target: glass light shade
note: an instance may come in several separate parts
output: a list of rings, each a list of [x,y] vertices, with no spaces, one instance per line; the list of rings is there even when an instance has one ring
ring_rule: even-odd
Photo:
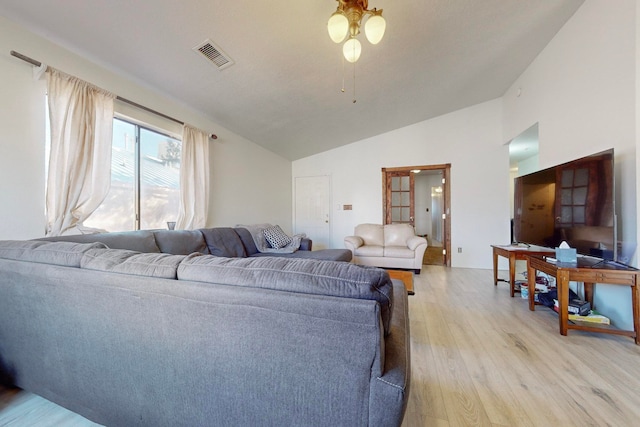
[[[343,46],[343,52],[344,56],[347,61],[352,63],[356,62],[359,58],[361,53],[361,43],[355,38],[350,38]]]
[[[386,22],[384,18],[380,15],[373,15],[366,20],[365,27],[365,34],[369,42],[374,45],[378,44],[380,42],[384,35],[386,27]]]
[[[341,13],[336,11],[332,15],[329,20],[327,25],[328,31],[330,37],[333,42],[338,43],[342,42],[346,37],[349,26],[348,20],[345,15]]]

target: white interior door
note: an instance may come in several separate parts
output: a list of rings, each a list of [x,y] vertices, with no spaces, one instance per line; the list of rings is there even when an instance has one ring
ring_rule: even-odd
[[[310,177],[295,177],[295,191],[294,233],[304,233],[313,241],[313,249],[325,249],[331,247],[330,218],[331,195],[330,192],[330,176],[314,176]]]

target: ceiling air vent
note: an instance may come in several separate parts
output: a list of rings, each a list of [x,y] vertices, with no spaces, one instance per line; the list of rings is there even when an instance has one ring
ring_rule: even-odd
[[[208,39],[199,45],[193,48],[194,52],[199,53],[219,70],[222,70],[234,64],[234,61],[209,39]]]

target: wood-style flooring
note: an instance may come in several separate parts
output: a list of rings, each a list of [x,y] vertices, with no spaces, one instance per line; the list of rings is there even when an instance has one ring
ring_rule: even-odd
[[[412,357],[412,380],[409,402],[403,427],[430,426],[640,426],[640,346],[636,346],[631,338],[572,331],[565,337],[559,335],[557,315],[544,307],[530,313],[526,301],[518,296],[511,299],[507,283],[500,283],[494,288],[491,270],[449,268],[429,265],[424,267],[420,275],[414,275],[415,295],[409,296]],[[0,391],[0,426],[41,426],[96,426],[85,419],[33,394],[20,391]]]
[[[424,253],[423,260],[423,265],[443,265],[444,261],[443,248],[442,246],[428,246]]]
[[[99,427],[99,425],[90,421],[83,417],[34,394],[23,391],[17,389],[7,390],[0,387],[0,426],[5,427]]]
[[[558,331],[558,316],[548,308],[537,307],[535,312],[529,311],[525,300],[517,294],[515,298],[510,297],[507,282],[493,286],[492,270],[465,269],[425,266],[414,282],[415,295],[409,296],[412,356],[412,382],[409,402],[403,426],[640,426],[640,347],[627,337],[570,331],[568,336],[561,336]],[[501,272],[503,278],[508,272]]]

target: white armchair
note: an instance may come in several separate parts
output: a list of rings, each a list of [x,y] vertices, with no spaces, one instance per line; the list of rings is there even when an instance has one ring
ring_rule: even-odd
[[[416,236],[413,226],[407,224],[360,224],[355,227],[354,235],[345,237],[344,242],[347,249],[351,250],[353,257],[353,262],[357,264],[387,268],[394,268],[413,269],[416,274],[420,274],[423,261],[424,253],[427,247],[427,240],[423,237]]]

